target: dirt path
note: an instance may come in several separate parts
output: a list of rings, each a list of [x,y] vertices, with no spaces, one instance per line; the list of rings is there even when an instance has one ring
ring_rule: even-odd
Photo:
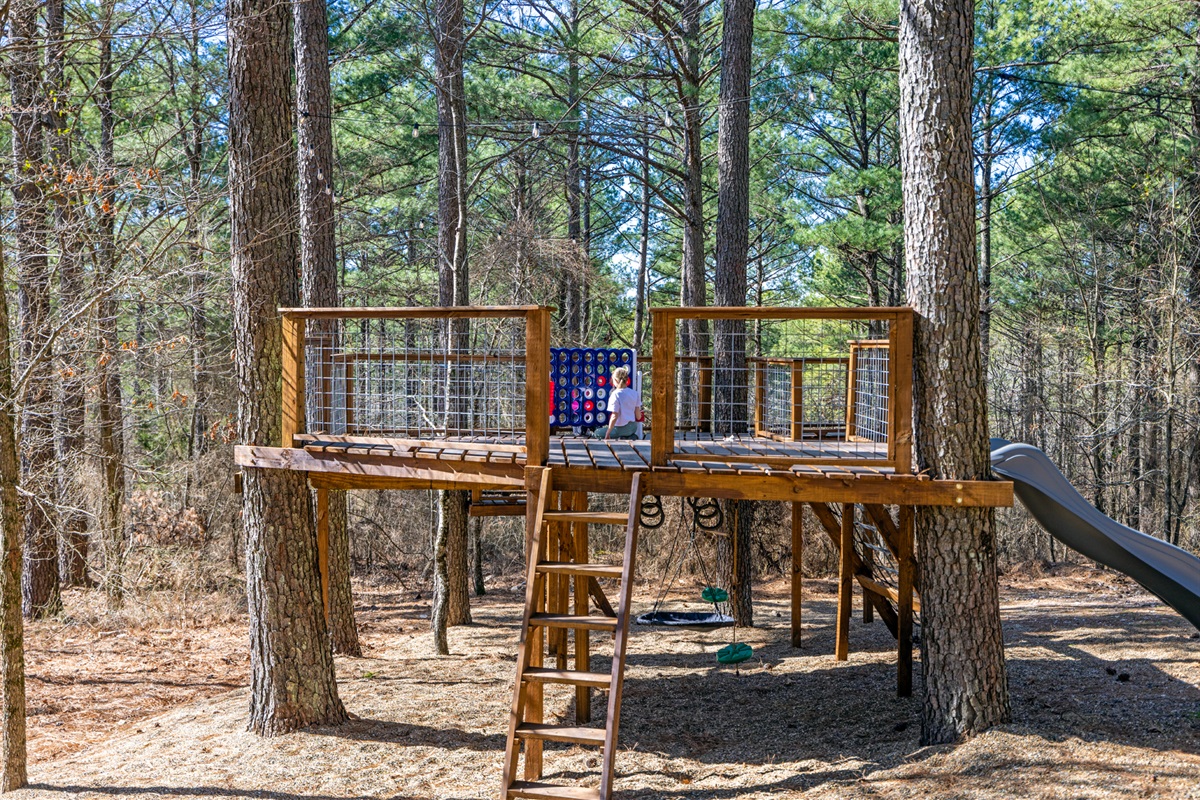
[[[725,634],[639,632],[631,641],[617,770],[619,798],[731,798],[1200,798],[1200,639],[1186,622],[1122,579],[1078,569],[1068,576],[1007,584],[1003,596],[1015,722],[956,748],[918,748],[919,701],[895,699],[892,645],[883,624],[852,624],[852,658],[841,665],[832,661],[832,585],[813,581],[805,604],[806,644],[800,651],[788,647],[787,604],[781,583],[762,591],[757,608],[763,626],[743,634],[759,656],[738,673],[715,665],[713,652],[726,642]],[[86,717],[106,739],[35,762],[30,773],[35,786],[16,797],[263,797],[275,800],[379,798],[475,798],[496,796],[512,679],[517,596],[497,591],[476,608],[476,625],[451,632],[452,656],[432,656],[421,608],[385,591],[359,594],[367,658],[338,660],[342,695],[358,720],[339,730],[316,730],[265,741],[244,732],[246,689],[225,687],[244,681],[243,631],[236,624],[214,625],[207,635],[177,636],[165,647],[155,631],[82,639],[74,629],[31,641],[31,652],[53,640],[63,652],[91,651],[91,660],[75,662],[74,677],[30,683],[33,704],[44,703],[46,725],[30,734],[35,753],[57,741],[43,727],[76,732],[48,698],[52,687],[68,686],[72,704],[86,704],[88,688],[130,715],[123,723],[102,722],[108,710]],[[548,778],[591,774],[596,752],[563,746],[547,750]],[[30,656],[43,676],[62,654],[47,650]],[[549,700],[552,711],[570,713],[566,693]],[[139,648],[165,656],[157,662],[135,656]],[[153,716],[134,716],[177,703],[183,704]]]

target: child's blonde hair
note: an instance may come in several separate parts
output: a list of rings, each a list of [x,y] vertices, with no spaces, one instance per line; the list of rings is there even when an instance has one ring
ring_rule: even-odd
[[[622,366],[617,368],[613,371],[612,376],[614,382],[619,381],[625,385],[629,385],[630,370],[626,367]]]

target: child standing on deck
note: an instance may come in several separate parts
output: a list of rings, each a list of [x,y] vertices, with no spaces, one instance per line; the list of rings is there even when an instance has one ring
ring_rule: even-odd
[[[621,366],[612,371],[612,384],[614,388],[608,399],[609,424],[602,436],[598,428],[595,433],[596,438],[631,438],[635,436],[637,428],[637,421],[642,412],[640,397],[630,386],[629,368]]]

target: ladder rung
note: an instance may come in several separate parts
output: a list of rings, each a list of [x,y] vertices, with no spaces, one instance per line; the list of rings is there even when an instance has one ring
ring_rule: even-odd
[[[545,521],[566,522],[573,522],[614,525],[626,525],[628,520],[628,514],[621,512],[562,511],[548,510],[543,512]]]
[[[612,565],[568,562],[542,562],[536,566],[537,572],[548,573],[590,576],[600,578],[617,578],[621,577],[623,570],[621,566]]]
[[[541,613],[531,614],[530,625],[553,628],[593,629],[598,630],[615,630],[617,626],[617,617],[574,615],[557,615]]]
[[[604,745],[606,733],[604,729],[570,726],[561,726],[545,724],[523,723],[516,728],[516,734],[519,738],[545,740],[590,745]]]
[[[600,794],[598,789],[590,788],[563,786],[539,782],[523,781],[517,781],[510,786],[507,793],[509,798],[529,798],[539,800],[600,800]]]
[[[582,671],[566,670],[559,670],[535,667],[530,667],[523,673],[523,678],[528,681],[533,681],[608,689],[611,684],[611,678],[608,674]]]

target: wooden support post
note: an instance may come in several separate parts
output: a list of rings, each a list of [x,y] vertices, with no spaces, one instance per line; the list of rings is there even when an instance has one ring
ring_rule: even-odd
[[[854,548],[853,541],[854,519],[854,503],[845,503],[842,507],[839,547],[839,579],[835,647],[835,659],[841,661],[848,660],[850,619],[852,611],[852,594],[854,581]]]
[[[344,370],[345,378],[344,382],[345,386],[345,431],[347,435],[353,435],[356,430],[356,417],[355,410],[356,404],[355,365],[353,361],[346,361]]]
[[[802,571],[803,549],[803,503],[791,502],[792,520],[791,536],[792,546],[791,600],[791,646],[797,648],[802,647],[802,631],[801,627],[802,609]]]
[[[674,450],[676,392],[675,388],[676,358],[675,318],[669,309],[651,309],[652,329],[652,387],[651,466],[666,466]]]
[[[557,573],[552,573],[546,576],[547,585],[547,613],[563,615],[566,611],[562,596],[563,575]],[[568,631],[564,628],[552,628],[547,630],[547,653],[556,657],[556,668],[565,669],[566,643]],[[546,539],[546,560],[559,562],[563,560],[562,549],[563,522],[548,522],[547,526]],[[553,493],[547,507],[554,510],[561,509],[561,493]]]
[[[525,384],[526,432],[526,465],[531,466],[544,465],[548,460],[550,431],[549,419],[550,341],[550,308],[540,307],[526,313],[526,380]]]
[[[575,670],[583,672],[590,671],[590,632],[586,629],[576,629],[574,634],[575,638]],[[576,563],[585,564],[589,562],[589,526],[585,523],[574,523],[574,559]],[[574,579],[574,614],[579,615],[587,615],[589,611],[589,581],[587,577],[576,575]],[[576,689],[576,721],[580,726],[591,722],[591,688],[579,685]],[[576,511],[588,511],[588,494],[584,492],[574,492],[569,508]]]
[[[801,358],[791,362],[791,404],[792,408],[791,439],[796,442],[802,441],[804,416],[803,405],[803,374],[804,362]]]
[[[305,432],[305,319],[285,314],[281,317],[282,331],[282,396],[281,447],[292,448],[295,435]]]
[[[914,326],[913,311],[909,309],[897,312],[893,320],[889,334],[889,360],[892,376],[891,385],[893,389],[889,404],[890,421],[888,441],[889,445],[889,457],[893,460],[896,473],[905,474],[912,472],[913,422],[913,342]]]
[[[571,524],[558,522],[555,539],[557,550],[556,561],[572,561],[573,543],[571,536]],[[571,577],[560,573],[556,586],[556,600],[554,604],[555,614],[570,614]],[[569,653],[570,631],[560,627],[557,645],[556,660],[558,669],[567,669]],[[571,509],[571,497],[566,493],[559,493],[559,509]]]
[[[699,359],[698,372],[699,383],[698,390],[699,403],[698,414],[698,432],[711,432],[712,428],[713,367],[711,358],[702,355]]]
[[[760,436],[769,433],[766,428],[766,379],[767,365],[764,360],[757,360],[755,370],[755,395],[754,418],[755,434]]]
[[[914,554],[914,509],[910,506],[901,506],[899,510],[898,604],[898,659],[897,694],[901,697],[909,697],[912,693],[913,646],[912,628],[913,624]]]
[[[874,571],[874,551],[869,547],[864,547],[861,559],[862,569],[868,576],[873,575]],[[864,599],[862,611],[862,620],[864,624],[871,624],[874,620],[874,604],[865,600],[865,587],[864,589]]]
[[[549,468],[534,468],[526,467],[527,506],[527,531],[535,530],[542,522],[542,512],[548,503],[544,493],[549,491],[550,483],[548,477],[543,477],[543,469],[548,476]],[[528,681],[524,687],[525,697],[522,710],[524,715],[515,722],[542,723],[544,718],[544,684],[540,681]],[[539,780],[543,773],[543,741],[531,738],[524,740],[524,776],[526,780]],[[526,632],[528,649],[526,665],[530,667],[542,667],[544,663],[545,628],[539,626]],[[544,613],[546,609],[546,580],[533,579],[542,586],[533,586],[534,613]],[[527,546],[528,558],[535,563],[546,559],[547,541],[549,536],[544,533],[537,540],[537,553]],[[533,569],[528,569],[531,579],[535,574]]]
[[[855,343],[850,344],[847,372],[847,392],[846,425],[844,439],[849,442],[856,434],[856,413],[855,392],[857,373],[858,352],[859,346]]]
[[[320,580],[323,607],[327,627],[330,621],[330,580],[329,557],[329,489],[319,487],[316,491],[317,497],[316,527],[317,539],[317,558]]]

